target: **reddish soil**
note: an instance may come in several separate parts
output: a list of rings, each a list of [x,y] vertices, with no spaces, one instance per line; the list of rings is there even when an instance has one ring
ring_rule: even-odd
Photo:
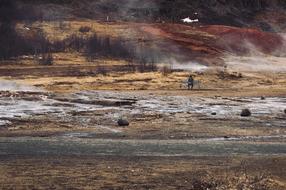
[[[255,48],[259,51],[264,53],[269,54],[273,53],[279,49],[283,47],[283,38],[277,34],[273,33],[264,32],[256,29],[244,28],[240,28],[225,26],[215,25],[211,25],[213,26],[208,26],[200,27],[199,30],[206,32],[213,35],[218,36],[217,44],[223,49],[228,50],[234,53],[243,54],[248,53],[251,48]],[[245,42],[245,46],[241,45]]]
[[[197,61],[209,65],[213,65],[213,64],[217,65],[222,64],[222,60],[219,59],[220,55],[221,55],[222,51],[214,46],[215,45],[212,37],[208,36],[204,33],[200,33],[197,29],[185,25],[175,24],[159,24],[155,25],[145,25],[140,28],[143,32],[150,34],[154,38],[158,38],[168,42],[168,46],[164,45],[163,49],[167,49],[167,51],[170,51],[170,47],[176,47],[176,48],[180,55],[185,55],[186,59],[192,57],[193,61]],[[198,32],[195,34],[188,34],[188,32]],[[173,48],[171,52],[174,52]]]
[[[220,64],[221,62],[220,57],[226,53],[230,53],[239,55],[243,55],[255,52],[259,52],[267,54],[272,54],[276,53],[283,48],[283,38],[279,35],[274,33],[264,32],[257,29],[245,28],[241,28],[219,25],[197,26],[190,26],[178,24],[159,24],[155,25],[146,25],[140,28],[144,32],[146,32],[155,37],[169,40],[180,47],[185,48],[185,53],[190,56],[191,55],[204,63],[209,64]],[[209,61],[202,61],[207,57]]]

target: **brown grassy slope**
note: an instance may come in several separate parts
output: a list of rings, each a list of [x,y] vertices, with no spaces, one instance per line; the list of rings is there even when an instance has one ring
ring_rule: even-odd
[[[201,189],[261,189],[280,190],[285,189],[285,158],[271,157],[265,159],[248,157],[242,158],[206,158],[202,157],[194,158],[154,158],[112,157],[74,157],[61,157],[53,158],[49,157],[21,158],[1,158],[0,167],[0,188],[5,189],[138,189],[142,190],[149,189],[192,189],[196,190]]]

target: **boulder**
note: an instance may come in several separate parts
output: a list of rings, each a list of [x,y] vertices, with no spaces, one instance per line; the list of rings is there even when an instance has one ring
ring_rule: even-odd
[[[241,117],[247,117],[251,116],[252,113],[251,112],[249,109],[243,109],[241,113]]]
[[[118,125],[119,126],[124,127],[125,126],[129,126],[129,122],[127,120],[123,119],[120,119],[117,121]]]
[[[265,100],[266,98],[263,96],[261,96],[261,100]]]
[[[284,113],[286,114],[286,109],[284,109]]]
[[[217,113],[216,112],[212,112],[211,115],[217,115]]]

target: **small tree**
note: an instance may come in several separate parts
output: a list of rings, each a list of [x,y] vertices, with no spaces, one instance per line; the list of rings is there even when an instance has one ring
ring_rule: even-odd
[[[53,56],[51,52],[47,52],[49,53],[42,53],[42,56],[40,60],[39,59],[39,64],[44,65],[53,65],[54,61]]]
[[[82,33],[87,33],[91,31],[91,27],[87,26],[83,26],[79,28],[79,32]]]
[[[172,73],[172,69],[171,65],[165,65],[161,68],[161,72],[163,76],[167,76]]]

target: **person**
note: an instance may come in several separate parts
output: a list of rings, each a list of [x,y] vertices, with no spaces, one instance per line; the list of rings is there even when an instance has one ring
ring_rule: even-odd
[[[188,79],[188,90],[193,89],[194,85],[194,79],[192,75],[190,75]]]

